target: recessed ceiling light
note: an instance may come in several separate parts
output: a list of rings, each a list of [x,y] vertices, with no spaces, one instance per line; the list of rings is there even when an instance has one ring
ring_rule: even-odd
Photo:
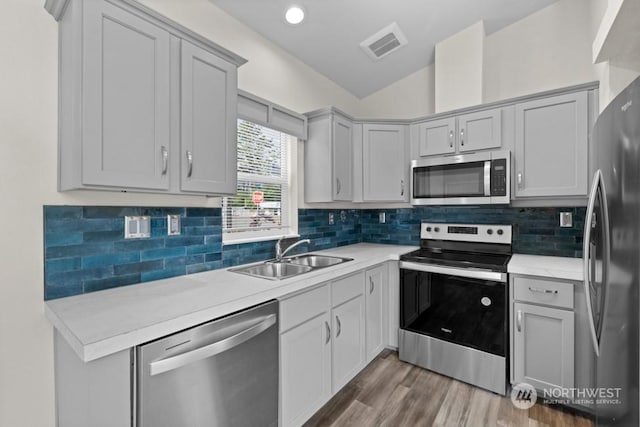
[[[305,15],[304,11],[301,7],[297,6],[291,6],[286,12],[285,17],[288,23],[295,25],[301,23],[304,19]]]

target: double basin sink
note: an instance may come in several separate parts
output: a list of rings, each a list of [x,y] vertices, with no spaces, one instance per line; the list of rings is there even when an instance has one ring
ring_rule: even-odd
[[[229,271],[272,280],[277,280],[284,279],[342,263],[353,260],[349,258],[311,254],[299,255],[299,256],[284,258],[281,260],[272,260],[259,264],[229,269]]]

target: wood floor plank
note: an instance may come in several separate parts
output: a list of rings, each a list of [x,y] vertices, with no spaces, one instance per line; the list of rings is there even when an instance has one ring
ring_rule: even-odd
[[[504,397],[400,361],[396,352],[385,351],[360,373],[309,420],[304,427],[342,427],[346,426],[363,427],[410,427],[453,426],[478,427],[489,426],[512,427],[594,427],[591,420],[558,407],[537,404],[529,410],[522,410],[515,407],[508,396]]]

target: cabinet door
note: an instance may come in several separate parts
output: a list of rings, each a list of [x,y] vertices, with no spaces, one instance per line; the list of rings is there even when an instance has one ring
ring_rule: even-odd
[[[235,194],[237,178],[236,140],[237,124],[236,103],[237,95],[237,71],[236,66],[186,41],[182,41],[181,88],[181,190],[214,194]]]
[[[333,200],[350,201],[353,199],[353,177],[353,153],[352,145],[353,143],[353,126],[351,122],[339,116],[334,116],[332,124],[333,156]]]
[[[170,139],[170,36],[168,32],[107,2],[92,1],[84,3],[85,24],[83,32],[83,52],[84,58],[83,79],[82,184],[87,185],[110,186],[126,188],[165,190],[169,188],[167,161]]]
[[[300,426],[330,398],[331,394],[331,336],[329,315],[325,313],[310,320],[282,334],[280,338],[281,369],[281,412],[282,426]]]
[[[333,332],[332,375],[333,393],[337,392],[359,372],[365,366],[365,305],[364,296],[361,295],[349,301],[348,301],[332,310]]]
[[[365,280],[366,292],[365,290],[366,312],[366,346],[367,362],[373,360],[384,348],[384,328],[385,324],[384,319],[384,314],[386,310],[387,280],[388,273],[386,264],[366,271]]]
[[[581,92],[528,102],[516,105],[515,178],[515,197],[571,196],[587,196],[588,164],[587,160],[588,138],[588,129],[587,92]]]
[[[400,125],[370,124],[363,124],[363,201],[404,201],[408,200],[409,187],[407,181],[408,162],[406,156],[405,126]]]
[[[463,115],[458,117],[458,148],[459,152],[464,152],[481,150],[495,148],[500,148],[502,144],[501,131],[502,133],[501,114],[501,109],[493,109],[495,110],[482,111]]]
[[[513,318],[513,359],[514,379],[515,383],[524,382],[530,384],[539,390],[557,387],[570,388],[574,386],[574,312],[567,310],[563,310],[528,304],[514,303]]]
[[[419,124],[417,125],[418,133],[418,151],[420,156],[426,156],[446,154],[451,153],[455,153],[456,149],[456,119],[452,116],[451,118],[441,119]]]

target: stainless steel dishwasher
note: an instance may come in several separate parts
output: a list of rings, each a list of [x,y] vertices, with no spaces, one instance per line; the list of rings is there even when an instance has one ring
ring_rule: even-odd
[[[278,301],[273,301],[252,308],[160,339],[137,347],[137,406],[137,427],[149,427],[278,426]]]

